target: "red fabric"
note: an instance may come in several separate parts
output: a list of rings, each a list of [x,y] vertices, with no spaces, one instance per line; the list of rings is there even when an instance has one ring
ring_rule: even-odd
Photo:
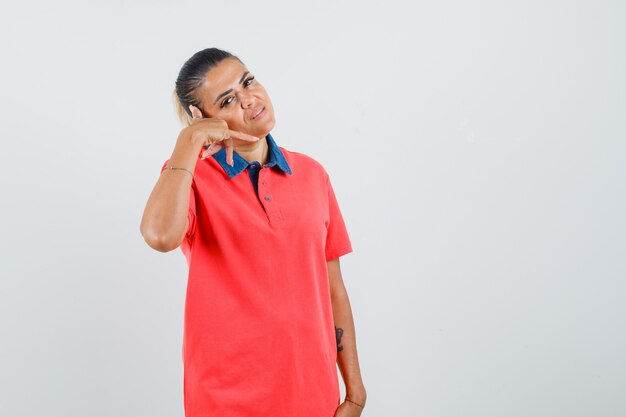
[[[186,417],[332,417],[340,401],[339,381],[336,363],[337,349],[326,262],[352,251],[351,243],[328,174],[322,166],[311,157],[280,147],[292,171],[292,175],[266,166],[259,171],[259,198],[246,171],[230,179],[214,158],[198,161],[194,172],[189,211],[190,226],[181,248],[189,266],[184,322],[183,352],[184,374],[184,404]]]

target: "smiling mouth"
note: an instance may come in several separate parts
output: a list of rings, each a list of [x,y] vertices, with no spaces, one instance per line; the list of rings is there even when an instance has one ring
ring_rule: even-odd
[[[265,109],[265,107],[262,107],[259,111],[252,116],[252,118],[253,120],[257,118]]]

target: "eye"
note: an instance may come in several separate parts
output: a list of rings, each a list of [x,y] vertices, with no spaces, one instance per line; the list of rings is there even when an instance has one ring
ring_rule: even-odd
[[[221,108],[223,108],[232,102],[233,96],[230,96],[221,102],[220,107]],[[253,76],[244,81],[244,87],[247,87],[252,84],[252,81],[256,78]]]
[[[224,108],[224,107],[232,102],[232,100],[233,96],[230,96],[221,102],[220,108]]]

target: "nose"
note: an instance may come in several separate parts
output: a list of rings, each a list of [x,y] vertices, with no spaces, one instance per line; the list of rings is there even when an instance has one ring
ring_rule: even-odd
[[[249,108],[253,106],[254,102],[254,101],[253,97],[249,94],[244,93],[240,93],[239,99],[241,104],[243,108]]]

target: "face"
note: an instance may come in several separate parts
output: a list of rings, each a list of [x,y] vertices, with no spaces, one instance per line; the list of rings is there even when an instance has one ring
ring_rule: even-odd
[[[242,132],[262,138],[266,136],[273,129],[275,122],[273,106],[267,92],[250,71],[236,59],[228,58],[223,60],[206,74],[206,81],[200,91],[203,105],[202,111],[206,117],[221,119],[227,122],[229,129]]]

